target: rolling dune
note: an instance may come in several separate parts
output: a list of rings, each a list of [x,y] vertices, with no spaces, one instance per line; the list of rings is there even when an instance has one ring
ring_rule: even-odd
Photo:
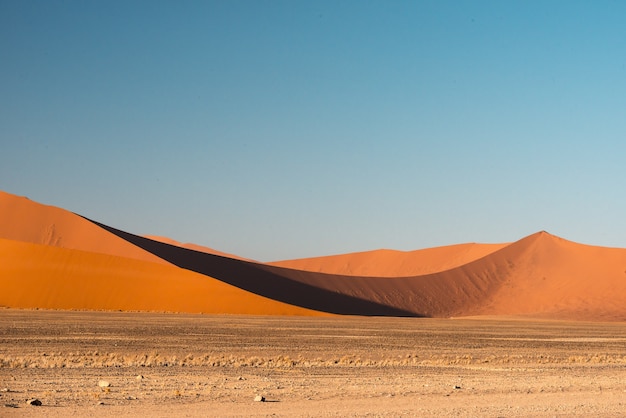
[[[464,265],[441,272],[412,277],[386,278],[332,275],[248,262],[196,252],[153,241],[102,225],[111,232],[183,268],[202,273],[263,296],[316,310],[341,314],[443,317],[481,315],[517,315],[554,316],[565,319],[622,320],[626,311],[620,302],[626,300],[626,293],[621,286],[613,286],[613,282],[620,279],[619,272],[626,263],[626,250],[584,246],[570,242],[564,251],[558,251],[560,243],[566,241],[542,231],[529,236]],[[530,278],[552,274],[550,292],[538,292],[531,286],[523,286]],[[603,291],[592,291],[595,301],[591,303],[584,293],[575,293],[595,285],[596,280],[601,282]],[[564,281],[580,284],[565,294],[560,290]],[[585,279],[585,273],[598,271],[597,279],[592,282]],[[568,266],[577,257],[576,263],[585,263],[585,269]],[[521,288],[528,294],[518,293]]]
[[[259,263],[191,244],[182,244],[164,237],[147,238],[116,229],[62,210],[3,193],[0,197],[1,210],[0,239],[0,304],[6,307],[103,310],[133,310],[275,315],[321,315],[334,314],[376,316],[450,317],[485,315],[511,315],[580,320],[626,321],[626,249],[597,247],[570,242],[542,231],[509,244],[463,244],[406,252],[385,250],[271,263]]]
[[[396,316],[420,316],[411,311],[403,310],[392,305],[353,295],[343,291],[331,283],[339,277],[330,275],[281,268],[197,251],[152,240],[123,231],[92,221],[104,229],[164,259],[181,268],[212,277],[234,286],[268,298],[314,310],[338,314]],[[354,279],[344,275],[343,279]],[[320,280],[327,286],[320,286]]]
[[[507,245],[508,244],[486,244],[469,243],[430,248],[407,252],[385,249],[364,252],[273,262],[267,264],[276,266],[322,273],[356,276],[387,277],[404,277],[435,273],[454,268],[483,257]]]

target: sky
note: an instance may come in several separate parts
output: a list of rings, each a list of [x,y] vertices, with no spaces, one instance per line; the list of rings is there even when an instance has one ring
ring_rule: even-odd
[[[626,1],[116,1],[0,0],[0,190],[66,209],[128,232],[166,236],[265,262],[385,248],[409,250],[466,242],[511,242],[541,230],[581,243],[626,248]]]

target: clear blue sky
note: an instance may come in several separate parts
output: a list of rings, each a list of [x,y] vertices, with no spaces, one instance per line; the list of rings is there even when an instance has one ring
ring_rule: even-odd
[[[543,229],[568,239],[591,244],[626,247],[626,4],[622,1],[225,1],[0,1],[0,189],[70,210],[133,233],[163,235],[264,261],[386,248],[406,250],[464,242],[508,242]]]

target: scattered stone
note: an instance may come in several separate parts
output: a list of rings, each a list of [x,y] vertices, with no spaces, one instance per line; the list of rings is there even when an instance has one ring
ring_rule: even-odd
[[[266,401],[265,397],[261,396],[262,395],[258,395],[254,398],[254,402],[264,402]]]
[[[100,380],[98,383],[98,386],[102,388],[105,388],[110,387],[110,383],[109,382],[104,380]]]
[[[105,405],[103,401],[99,401],[97,404],[98,406],[102,406]]]
[[[144,379],[144,376],[142,375],[137,375],[136,378],[137,381],[140,381]]]
[[[34,398],[36,399],[31,399],[27,400],[27,404],[33,406],[41,406],[42,404],[42,402],[38,399]]]
[[[245,377],[239,376],[237,380],[242,381],[247,379],[243,378]]]
[[[0,392],[6,393],[11,391],[7,388],[2,388],[1,390],[0,388]]]
[[[456,384],[453,388],[456,390],[461,389],[461,386],[457,385]]]

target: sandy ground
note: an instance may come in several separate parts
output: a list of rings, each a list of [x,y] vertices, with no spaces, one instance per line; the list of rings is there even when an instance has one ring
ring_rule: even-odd
[[[511,319],[436,319],[343,317],[331,318],[225,316],[126,313],[36,311],[2,309],[0,313],[0,417],[131,416],[295,416],[299,417],[380,416],[626,416],[626,326],[622,323],[581,323]],[[27,399],[41,399],[42,406],[26,405]],[[263,395],[267,402],[253,402],[256,395]],[[102,380],[109,382],[109,387],[99,387]]]

